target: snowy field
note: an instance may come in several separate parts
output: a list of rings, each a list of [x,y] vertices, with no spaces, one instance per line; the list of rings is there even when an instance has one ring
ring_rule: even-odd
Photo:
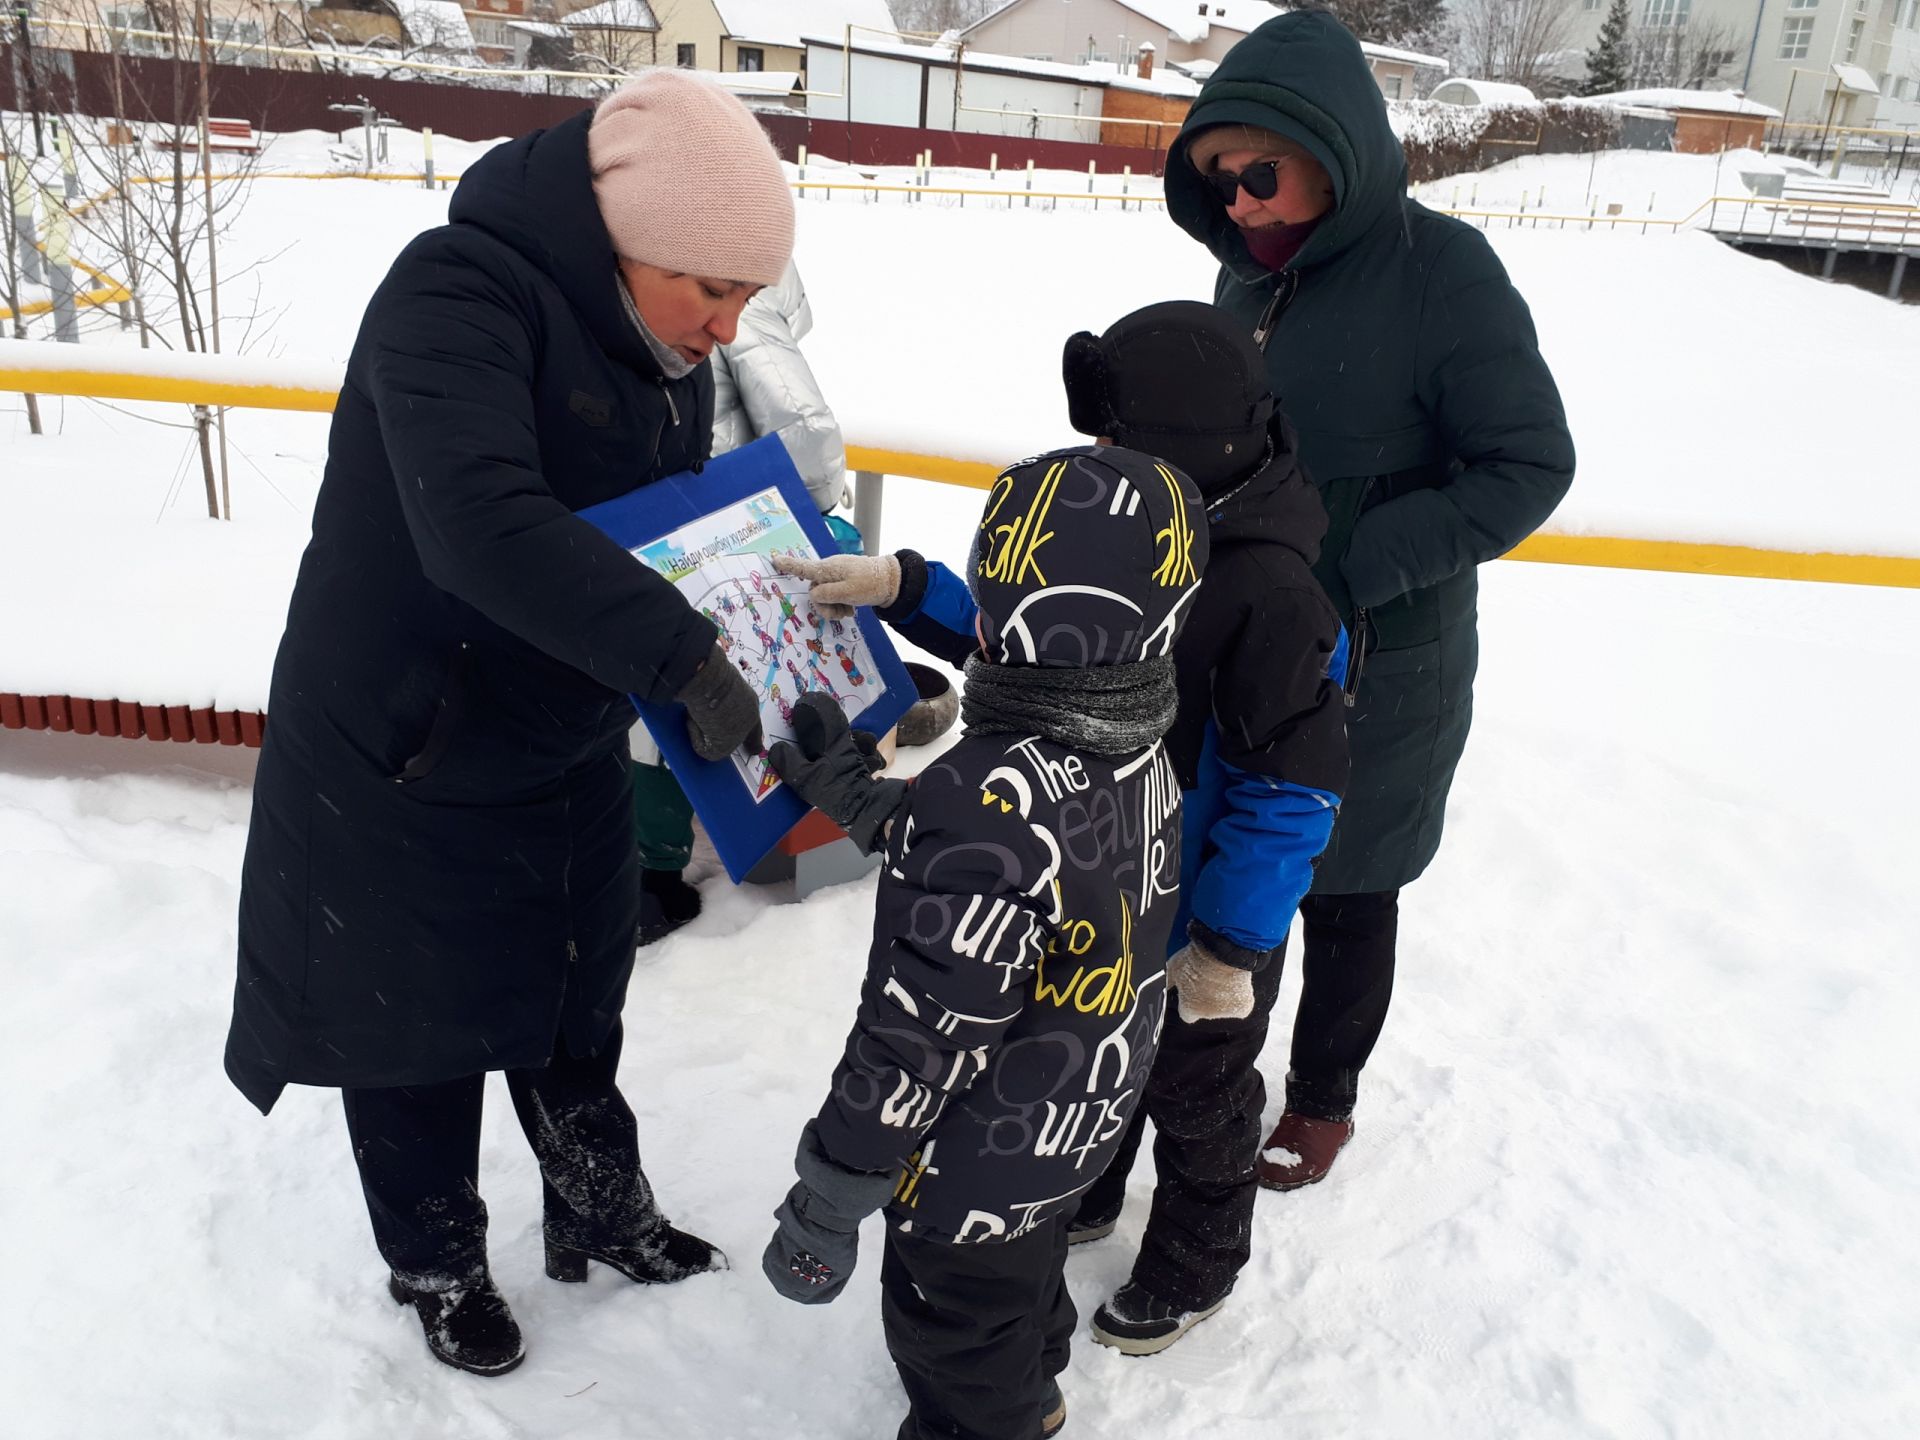
[[[1080,1342],[1067,1380],[1071,1437],[1898,1437],[1918,1434],[1920,1071],[1915,1068],[1920,781],[1911,739],[1920,681],[1920,593],[1496,564],[1483,570],[1483,676],[1440,862],[1405,898],[1399,997],[1363,1092],[1359,1135],[1327,1185],[1260,1201],[1255,1262],[1227,1308],[1164,1356],[1134,1361]],[[497,1276],[528,1334],[528,1364],[493,1382],[440,1368],[383,1292],[335,1098],[297,1089],[263,1122],[220,1075],[250,754],[0,731],[0,1062],[6,1305],[0,1312],[0,1435],[28,1437],[483,1437],[885,1437],[902,1409],[878,1330],[876,1220],[848,1295],[827,1310],[786,1306],[756,1272],[798,1126],[819,1100],[854,1005],[873,882],[785,905],[782,893],[706,883],[707,914],[640,963],[624,1072],[650,1171],[672,1215],[730,1250],[739,1270],[650,1293],[600,1271],[581,1289],[540,1275],[537,1177],[500,1088],[491,1098],[483,1162]],[[1911,482],[1920,313],[1729,253],[1706,238],[1514,232],[1491,237],[1528,297],[1570,404],[1582,472],[1557,528],[1920,555],[1920,501]],[[0,399],[0,688],[258,706],[326,444],[323,417],[234,413],[234,525],[206,522],[188,456],[180,409],[47,401],[52,437],[29,438],[17,396]],[[806,202],[799,251],[820,324],[808,351],[856,442],[998,460],[1069,440],[1056,380],[1060,339],[1153,299],[1208,293],[1210,265],[1162,216],[860,205]],[[257,187],[225,254],[258,296],[255,352],[338,366],[390,254],[444,211],[444,195],[372,182],[280,180]],[[978,495],[893,480],[884,540],[958,560]],[[1084,1315],[1123,1277],[1144,1215],[1145,1166],[1118,1236],[1073,1254],[1068,1278]],[[100,316],[87,344],[126,343]]]
[[[1226,1310],[1160,1358],[1128,1360],[1082,1340],[1067,1378],[1071,1436],[1172,1437],[1901,1437],[1920,1432],[1916,1109],[1911,1029],[1920,1011],[1910,718],[1920,693],[1920,594],[1503,565],[1485,572],[1485,653],[1477,720],[1439,864],[1407,895],[1396,1011],[1365,1082],[1357,1139],[1325,1186],[1259,1199],[1255,1261]],[[0,900],[6,933],[2,1143],[12,1172],[0,1196],[10,1301],[0,1321],[1,1432],[24,1437],[782,1437],[842,1440],[890,1435],[902,1407],[878,1331],[877,1220],[846,1297],[810,1311],[777,1300],[756,1269],[797,1128],[818,1102],[854,1004],[872,880],[789,905],[711,880],[702,920],[641,960],[622,1080],[640,1115],[645,1158],[671,1214],[727,1247],[739,1270],[650,1293],[599,1270],[583,1290],[540,1275],[537,1178],[500,1086],[491,1094],[483,1162],[495,1270],[528,1335],[529,1362],[504,1380],[478,1381],[432,1363],[412,1319],[385,1300],[334,1096],[296,1088],[262,1121],[220,1075],[250,760],[228,751],[0,734]],[[1124,1276],[1144,1212],[1144,1172],[1118,1235],[1071,1256],[1069,1281],[1083,1316]],[[901,485],[899,539],[955,557],[959,492]]]

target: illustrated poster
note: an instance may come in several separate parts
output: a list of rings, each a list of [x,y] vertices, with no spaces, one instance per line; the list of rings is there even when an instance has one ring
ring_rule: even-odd
[[[767,753],[775,741],[793,738],[793,703],[805,691],[829,692],[853,721],[882,693],[883,683],[858,625],[851,619],[829,619],[813,609],[808,582],[775,573],[769,561],[776,554],[818,558],[818,553],[777,489],[769,487],[632,549],[634,555],[675,586],[719,631],[719,646],[759,696],[764,743],[758,752],[735,751],[731,760],[757,804],[779,787]]]

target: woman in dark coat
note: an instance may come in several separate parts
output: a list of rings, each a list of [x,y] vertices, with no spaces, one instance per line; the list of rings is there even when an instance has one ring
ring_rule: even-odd
[[[1265,341],[1271,387],[1297,428],[1300,455],[1325,504],[1329,525],[1314,571],[1351,633],[1350,783],[1303,912],[1303,993],[1293,1032],[1286,1109],[1258,1166],[1261,1183],[1284,1190],[1321,1179],[1351,1132],[1358,1077],[1382,1028],[1392,988],[1399,890],[1421,875],[1439,846],[1447,793],[1468,732],[1476,657],[1476,566],[1514,547],[1546,519],[1570,485],[1575,457],[1559,394],[1537,347],[1531,316],[1481,232],[1407,199],[1405,159],[1357,41],[1328,14],[1299,12],[1269,20],[1234,48],[1203,87],[1170,153],[1166,182],[1170,216],[1221,261],[1215,300]]]
[[[791,254],[794,208],[775,153],[749,112],[714,86],[658,70],[566,123],[497,147],[472,167],[452,198],[448,224],[418,236],[398,258],[365,313],[332,427],[329,458],[276,665],[241,885],[238,985],[225,1065],[232,1080],[264,1113],[288,1083],[340,1087],[374,1230],[396,1301],[415,1306],[436,1357],[480,1374],[503,1373],[523,1356],[519,1333],[489,1275],[477,1167],[484,1074],[502,1070],[543,1175],[548,1274],[582,1280],[591,1256],[640,1281],[666,1282],[725,1265],[718,1250],[666,1223],[639,1164],[634,1118],[615,1084],[640,900],[625,738],[634,717],[626,693],[685,704],[696,749],[716,759],[758,733],[753,693],[715,648],[716,632],[676,591],[574,513],[705,461],[713,427],[709,357],[758,286],[778,280]]]

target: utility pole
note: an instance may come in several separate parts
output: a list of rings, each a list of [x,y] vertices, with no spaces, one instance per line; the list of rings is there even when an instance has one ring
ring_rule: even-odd
[[[9,50],[17,104],[23,102],[32,120],[36,158],[44,158],[45,151],[37,83],[37,68],[34,62],[31,28],[29,24],[30,0],[13,0],[10,9],[15,25]],[[25,80],[22,84],[22,60],[24,56]]]

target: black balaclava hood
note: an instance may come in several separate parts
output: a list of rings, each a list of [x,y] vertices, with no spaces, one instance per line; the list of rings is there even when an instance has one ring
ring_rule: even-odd
[[[1066,341],[1062,368],[1072,426],[1083,434],[1110,438],[1118,445],[1161,458],[1190,476],[1208,500],[1218,496],[1262,462],[1274,408],[1261,352],[1239,324],[1211,304],[1184,300],[1158,303],[1126,315],[1098,337],[1082,331]]]

